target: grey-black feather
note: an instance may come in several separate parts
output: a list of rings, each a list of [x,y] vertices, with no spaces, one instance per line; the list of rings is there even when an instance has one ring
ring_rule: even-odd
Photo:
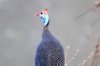
[[[65,61],[64,56],[64,52],[63,48],[58,40],[50,33],[48,29],[45,29],[48,27],[45,27],[42,34],[42,40],[38,47],[36,51],[35,60],[35,66],[64,66],[64,59]]]

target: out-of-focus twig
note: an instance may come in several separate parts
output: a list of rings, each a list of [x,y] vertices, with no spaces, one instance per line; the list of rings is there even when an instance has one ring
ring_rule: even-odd
[[[97,44],[96,47],[93,58],[92,65],[93,66],[97,66],[97,59],[99,58],[100,60],[100,39],[99,39]]]
[[[89,8],[88,10],[82,13],[75,17],[75,20],[77,20],[82,17],[86,14],[92,10],[92,8]]]

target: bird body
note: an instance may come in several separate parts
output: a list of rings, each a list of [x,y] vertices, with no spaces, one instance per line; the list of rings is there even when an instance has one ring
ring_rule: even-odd
[[[49,21],[45,26],[43,25],[44,26],[42,36],[42,40],[39,45],[36,51],[35,60],[35,66],[64,66],[64,52],[63,48],[58,40],[49,32],[48,25]]]

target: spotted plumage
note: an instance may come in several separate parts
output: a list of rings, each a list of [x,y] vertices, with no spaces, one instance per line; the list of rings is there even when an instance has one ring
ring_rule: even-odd
[[[35,60],[35,66],[64,66],[64,59],[65,61],[64,56],[64,52],[63,48],[58,40],[49,32],[48,27],[49,26],[44,26],[42,36],[42,40],[39,45],[36,51]]]

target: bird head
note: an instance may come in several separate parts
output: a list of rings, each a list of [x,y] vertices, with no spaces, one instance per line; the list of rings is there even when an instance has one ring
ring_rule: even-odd
[[[46,9],[41,10],[43,11],[38,11],[36,14],[36,16],[39,16],[42,22],[43,26],[47,26],[49,22],[48,9],[44,8]]]

